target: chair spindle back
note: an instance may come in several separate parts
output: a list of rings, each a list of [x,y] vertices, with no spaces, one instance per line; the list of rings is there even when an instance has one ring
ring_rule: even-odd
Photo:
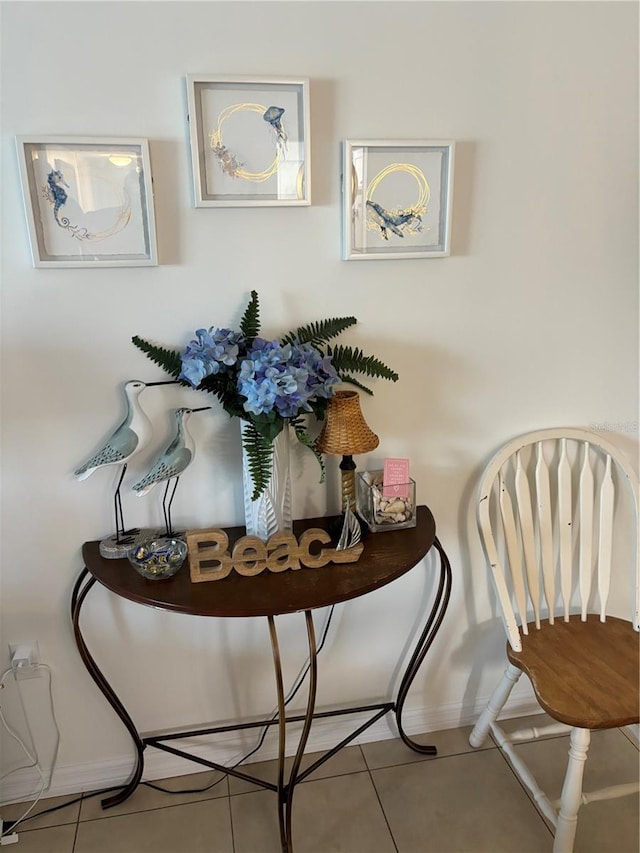
[[[627,460],[613,444],[596,433],[578,427],[532,432],[513,440],[498,451],[488,465],[481,480],[478,501],[478,524],[495,583],[509,640],[514,650],[521,651],[520,630],[527,635],[529,621],[539,628],[544,612],[552,625],[557,609],[567,622],[572,609],[578,609],[584,621],[597,591],[598,612],[601,620],[605,621],[611,584],[614,535],[614,516],[620,503],[631,495],[631,520],[637,532],[638,504],[637,477]],[[636,546],[631,552],[631,562],[635,561],[635,591],[632,618],[637,631],[640,607],[638,536],[636,531]]]

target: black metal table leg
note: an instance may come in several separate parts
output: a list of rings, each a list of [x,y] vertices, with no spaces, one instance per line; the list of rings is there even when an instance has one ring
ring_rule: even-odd
[[[275,621],[273,616],[268,616],[268,621],[274,666],[277,692],[279,738],[278,743],[278,773],[277,780],[278,812],[281,846],[283,853],[288,853],[288,841],[286,835],[285,808],[284,761],[284,757],[286,734],[286,726],[284,694],[282,671]]]
[[[131,795],[138,785],[142,776],[144,765],[143,751],[146,746],[141,739],[133,721],[101,671],[89,651],[82,635],[80,624],[80,611],[89,591],[96,582],[95,578],[90,576],[88,581],[84,583],[89,573],[86,567],[81,573],[74,587],[71,602],[71,614],[76,644],[81,657],[90,675],[113,709],[128,730],[134,744],[136,755],[136,762],[130,781],[117,793],[100,801],[104,809],[120,804]]]
[[[450,562],[437,537],[434,542],[434,546],[438,551],[440,559],[440,574],[438,587],[432,607],[421,635],[401,681],[395,705],[395,712],[398,729],[403,742],[413,750],[424,754],[433,755],[437,754],[436,746],[419,744],[408,736],[402,727],[402,714],[405,701],[412,683],[438,631],[445,614],[450,596],[452,579]]]
[[[314,714],[317,685],[317,655],[314,626],[311,611],[306,609],[305,614],[309,654],[309,684],[307,704],[302,731],[288,780],[285,785],[284,773],[286,734],[286,716],[281,661],[274,616],[268,617],[277,688],[279,737],[277,790],[278,796],[278,814],[282,853],[293,853],[292,824],[292,814],[293,796],[302,759],[309,735]]]

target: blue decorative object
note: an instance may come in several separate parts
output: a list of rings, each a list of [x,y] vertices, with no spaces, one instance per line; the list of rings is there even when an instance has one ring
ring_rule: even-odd
[[[159,385],[176,384],[172,380],[148,383],[137,380],[128,380],[123,387],[126,405],[126,413],[125,418],[111,434],[99,451],[92,456],[74,472],[79,481],[88,478],[97,468],[109,465],[126,463],[130,459],[146,445],[150,439],[152,430],[150,421],[141,407],[138,398],[145,388]]]
[[[144,447],[151,438],[152,430],[151,423],[141,407],[138,398],[145,388],[160,385],[175,384],[175,380],[147,383],[138,380],[129,380],[123,385],[126,407],[125,418],[115,429],[99,450],[73,472],[79,480],[86,480],[96,469],[117,464],[123,466],[114,497],[115,523],[115,536],[105,542],[104,550],[101,542],[101,554],[106,557],[119,557],[124,555],[124,550],[132,545],[134,541],[130,536],[138,531],[125,531],[120,493],[120,488],[125,475],[128,461]]]
[[[400,229],[409,224],[415,233],[422,230],[422,217],[411,210],[395,214],[388,211],[375,202],[368,200],[366,204],[378,226],[384,239],[388,240],[387,230],[391,231],[398,236],[404,238],[404,232]]]
[[[273,127],[279,144],[286,149],[287,137],[281,122],[281,118],[285,111],[283,107],[271,106],[263,113],[263,119]]]
[[[226,329],[216,329],[212,327],[208,330],[200,329],[195,332],[197,337],[188,344],[182,359],[182,370],[178,378],[184,380],[194,387],[198,386],[205,377],[219,373],[225,367],[231,367],[236,363],[239,352],[239,344],[243,342],[242,334]]]
[[[212,408],[208,406],[193,409],[184,407],[173,410],[176,423],[176,433],[168,446],[156,459],[148,473],[138,482],[133,485],[132,489],[139,496],[145,495],[159,483],[166,482],[166,487],[163,502],[163,509],[167,536],[173,536],[171,521],[171,506],[180,476],[191,463],[195,456],[195,444],[191,435],[187,428],[187,423],[192,413]],[[170,481],[175,478],[175,482],[171,497],[167,503]]]
[[[53,204],[53,212],[55,220],[62,227],[66,227],[60,222],[59,211],[66,203],[68,196],[65,189],[68,185],[64,180],[62,173],[58,170],[52,170],[47,177],[47,196]]]
[[[177,573],[183,564],[187,555],[187,547],[185,542],[179,539],[168,537],[162,537],[155,540],[143,542],[130,549],[127,554],[130,563],[140,575],[148,579],[155,580],[171,578]]]
[[[256,415],[268,413],[274,409],[281,418],[292,418],[302,412],[313,412],[310,403],[319,399],[328,399],[332,396],[334,387],[341,381],[329,358],[323,356],[309,344],[283,344],[279,341],[266,341],[261,338],[255,338],[246,358],[242,360],[238,382],[238,389],[241,396],[246,398],[243,407],[246,412]]]
[[[60,210],[67,203],[68,197],[65,186],[68,190],[69,186],[64,179],[62,172],[58,170],[52,170],[47,177],[47,185],[43,189],[43,195],[53,206],[53,215],[56,222],[59,227],[67,230],[70,235],[79,240],[88,240],[93,239],[95,235],[90,232],[87,228],[73,224],[67,216],[60,216]]]

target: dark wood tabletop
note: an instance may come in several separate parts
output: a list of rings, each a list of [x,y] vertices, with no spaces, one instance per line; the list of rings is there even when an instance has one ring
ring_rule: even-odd
[[[82,551],[85,567],[97,581],[112,592],[134,602],[169,611],[201,616],[236,617],[277,615],[322,607],[360,596],[385,585],[411,570],[429,551],[435,540],[436,533],[433,515],[426,506],[418,506],[415,528],[369,534],[364,540],[364,550],[358,562],[347,564],[330,564],[320,568],[303,568],[277,573],[267,571],[252,577],[241,576],[234,571],[224,579],[192,584],[187,560],[172,579],[148,580],[139,575],[126,559],[105,559],[99,554],[99,541],[85,542]],[[329,529],[332,518],[323,517],[294,521],[293,532],[298,537],[308,528]],[[225,528],[231,545],[246,532],[244,526]]]

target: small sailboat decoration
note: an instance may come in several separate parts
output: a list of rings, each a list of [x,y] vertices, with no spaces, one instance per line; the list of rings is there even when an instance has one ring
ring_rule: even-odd
[[[361,527],[355,514],[350,507],[350,500],[347,496],[343,524],[341,534],[336,547],[337,550],[344,550],[358,544],[361,540]]]
[[[361,541],[362,537],[362,532],[360,523],[354,511],[351,510],[350,504],[350,500],[347,496],[346,505],[341,532],[332,560],[335,563],[344,563],[357,561],[364,550],[364,545]]]

